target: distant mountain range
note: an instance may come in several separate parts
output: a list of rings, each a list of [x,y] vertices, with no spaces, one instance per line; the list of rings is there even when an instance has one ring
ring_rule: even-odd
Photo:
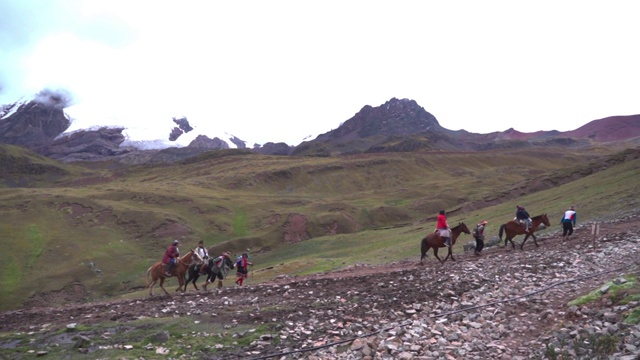
[[[123,133],[124,127],[106,127],[68,131],[72,121],[64,110],[70,102],[63,94],[44,91],[35,96],[15,103],[0,106],[0,143],[23,146],[40,154],[66,162],[115,160],[126,163],[169,162],[182,160],[211,150],[238,149],[273,155],[331,156],[364,153],[428,151],[481,151],[499,148],[516,148],[542,146],[587,146],[604,143],[640,143],[640,115],[616,116],[595,120],[577,129],[565,132],[553,131],[541,131],[530,133],[522,133],[511,128],[505,131],[482,134],[471,133],[464,130],[453,131],[442,127],[436,118],[413,100],[393,98],[376,108],[366,104],[359,112],[335,129],[295,146],[279,143],[256,144],[250,148],[241,138],[231,135],[209,137],[200,134],[185,147],[167,147],[167,141],[163,139],[153,142],[138,142],[127,139]],[[173,142],[193,129],[185,117],[173,118],[175,126],[167,129],[167,139]]]

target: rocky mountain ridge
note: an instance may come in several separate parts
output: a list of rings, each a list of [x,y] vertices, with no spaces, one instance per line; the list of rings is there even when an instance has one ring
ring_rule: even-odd
[[[538,146],[579,146],[599,142],[622,141],[640,138],[640,115],[612,117],[593,121],[578,129],[566,132],[552,131],[541,131],[530,133],[521,133],[512,128],[505,131],[482,134],[471,133],[464,130],[454,131],[442,127],[436,118],[413,100],[393,98],[378,107],[367,105],[337,128],[295,146],[279,143],[254,144],[253,148],[248,148],[245,141],[231,135],[226,139],[201,135],[195,138],[188,146],[165,149],[145,150],[142,145],[127,140],[123,133],[124,127],[106,127],[66,132],[72,122],[63,110],[70,102],[64,96],[54,92],[43,91],[33,99],[0,107],[0,143],[23,146],[40,154],[65,162],[114,160],[125,163],[141,163],[153,158],[166,162],[178,161],[207,151],[233,148],[250,150],[258,153],[274,155],[289,155],[324,156],[379,152],[400,152],[430,150],[463,151],[482,151],[497,148],[512,148]],[[169,140],[174,141],[192,129],[186,117],[172,118],[176,126],[167,130]],[[157,153],[164,154],[158,158]]]

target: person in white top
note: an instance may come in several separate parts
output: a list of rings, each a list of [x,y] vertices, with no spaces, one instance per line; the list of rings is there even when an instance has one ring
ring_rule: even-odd
[[[195,251],[200,256],[204,263],[208,258],[208,252],[204,245],[203,240],[198,241],[198,246]],[[203,264],[195,264],[193,265],[194,271],[199,271],[199,267]]]
[[[573,232],[573,228],[575,227],[577,220],[577,214],[574,206],[571,206],[570,209],[564,212],[562,220],[561,219],[561,224],[563,228],[563,237],[562,241],[568,241]]]
[[[207,257],[208,259],[208,252],[206,248],[204,247],[203,240],[200,240],[198,243],[198,248],[197,246],[196,251],[200,256],[204,261]]]

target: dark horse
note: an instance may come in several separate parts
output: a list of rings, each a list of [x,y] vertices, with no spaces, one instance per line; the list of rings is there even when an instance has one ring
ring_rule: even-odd
[[[531,226],[529,230],[525,230],[524,226],[514,221],[510,221],[505,224],[501,225],[499,232],[499,237],[501,241],[502,239],[503,232],[506,232],[506,238],[505,236],[504,246],[507,247],[507,241],[511,242],[513,248],[515,249],[515,245],[512,239],[518,235],[526,234],[524,239],[520,246],[522,251],[524,244],[530,235],[532,237],[537,248],[539,246],[537,242],[536,236],[534,234],[538,227],[541,223],[548,227],[550,226],[550,224],[546,214],[542,214],[531,218]]]
[[[231,259],[225,256],[221,256],[224,263],[216,267],[216,258],[208,258],[202,266],[193,267],[193,266],[189,267],[188,275],[184,285],[184,291],[186,291],[187,284],[191,282],[196,290],[199,290],[196,284],[197,279],[202,275],[207,275],[207,279],[203,286],[205,290],[208,284],[212,282],[217,278],[219,279],[218,286],[220,289],[222,286],[222,280],[230,269],[234,268],[234,264]]]
[[[461,233],[470,234],[469,230],[465,224],[461,222],[455,227],[451,229],[451,244],[452,246],[448,248],[448,254],[444,260],[440,259],[438,255],[438,248],[445,247],[444,240],[437,232],[431,233],[422,239],[421,246],[421,264],[422,264],[428,250],[432,247],[435,257],[443,264],[450,256],[453,261],[455,261],[452,252],[452,248],[456,241],[456,240]]]

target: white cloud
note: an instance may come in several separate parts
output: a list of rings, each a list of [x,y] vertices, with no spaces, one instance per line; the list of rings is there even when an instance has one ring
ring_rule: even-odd
[[[571,130],[601,117],[639,113],[640,56],[634,38],[640,29],[635,17],[635,3],[628,0],[610,3],[579,1],[521,3],[509,1],[391,2],[376,1],[322,2],[275,1],[230,2],[193,1],[182,3],[159,1],[49,1],[44,9],[38,1],[5,2],[4,7],[20,10],[16,21],[0,26],[0,44],[11,50],[0,54],[0,86],[0,102],[9,102],[23,91],[38,91],[43,86],[65,87],[85,109],[79,122],[112,121],[151,134],[174,116],[185,115],[194,127],[214,133],[225,131],[251,142],[283,141],[296,146],[306,135],[322,133],[337,127],[366,105],[378,106],[393,97],[413,99],[437,117],[443,127],[478,132],[501,131],[513,127],[520,131]],[[17,37],[29,40],[21,42],[6,40]],[[22,20],[32,27],[25,30]]]

